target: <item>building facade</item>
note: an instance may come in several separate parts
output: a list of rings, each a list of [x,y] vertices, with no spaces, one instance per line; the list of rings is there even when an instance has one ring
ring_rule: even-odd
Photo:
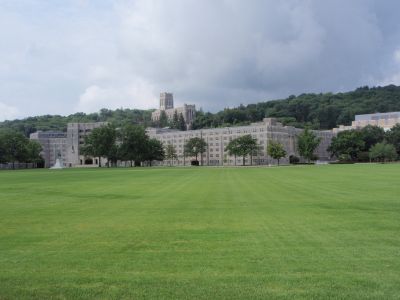
[[[276,141],[282,143],[288,155],[280,161],[284,163],[289,163],[289,155],[300,156],[297,150],[297,136],[304,130],[289,126],[285,126],[271,118],[265,118],[262,122],[256,123],[246,126],[219,128],[197,130],[181,131],[168,129],[148,128],[147,132],[149,136],[163,142],[164,145],[171,144],[175,147],[177,153],[178,159],[171,161],[158,162],[157,165],[190,165],[190,161],[195,158],[189,158],[184,156],[184,145],[190,138],[197,137],[203,138],[207,144],[206,151],[199,160],[202,165],[216,166],[231,165],[242,165],[242,158],[229,156],[225,148],[232,139],[249,134],[254,138],[256,138],[259,145],[259,151],[252,157],[246,157],[246,164],[261,165],[265,165],[276,164],[277,162],[266,154],[269,141]],[[334,134],[330,129],[325,131],[313,131],[317,136],[321,137],[321,142],[315,153],[321,161],[330,161],[330,154],[326,151]]]
[[[372,114],[356,115],[354,120],[350,126],[341,125],[337,128],[334,128],[333,131],[337,133],[338,132],[348,130],[356,129],[360,129],[368,125],[377,126],[382,128],[386,131],[390,130],[394,126],[397,124],[400,124],[400,112],[390,112],[386,113],[378,113]]]
[[[57,159],[60,159],[61,164],[65,166],[65,160],[67,151],[67,147],[66,143],[67,139],[67,135],[65,132],[53,131],[47,131],[45,132],[41,131],[30,134],[30,139],[38,141],[42,147],[41,155],[44,160],[44,167],[49,168],[55,165]]]
[[[176,111],[178,117],[181,113],[186,123],[186,128],[190,129],[194,120],[196,111],[195,105],[191,105],[185,104],[181,107],[174,108],[173,95],[172,93],[164,93],[166,92],[160,94],[160,108],[152,113],[152,122],[156,122],[160,120],[161,114],[164,111],[169,121],[173,120],[174,115]]]
[[[81,149],[84,144],[85,137],[89,135],[93,129],[103,126],[107,124],[106,122],[98,122],[94,123],[68,123],[67,128],[66,144],[66,148],[65,167],[94,167],[106,164],[106,159],[102,158],[92,157],[83,155]]]

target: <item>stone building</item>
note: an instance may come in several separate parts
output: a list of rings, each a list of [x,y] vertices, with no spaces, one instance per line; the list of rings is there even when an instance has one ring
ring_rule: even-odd
[[[30,134],[30,139],[38,141],[42,147],[41,155],[44,160],[44,167],[49,168],[55,165],[57,157],[58,158],[65,167],[65,161],[67,149],[66,142],[67,135],[65,132],[53,131],[48,131],[44,132],[42,131],[38,131]]]
[[[261,122],[245,126],[182,131],[167,129],[148,128],[147,132],[150,137],[158,139],[166,145],[171,143],[175,148],[179,159],[173,161],[174,165],[189,165],[192,158],[184,157],[184,146],[187,140],[194,137],[201,137],[206,141],[207,145],[206,151],[202,156],[200,160],[203,165],[217,166],[230,165],[242,165],[242,160],[241,156],[236,158],[229,156],[225,149],[231,139],[248,134],[257,139],[259,146],[259,151],[252,157],[246,157],[246,164],[261,165],[276,164],[276,161],[267,155],[267,148],[268,144],[271,140],[280,142],[284,147],[288,155],[280,161],[288,164],[290,155],[299,156],[297,149],[297,137],[303,130],[295,127],[285,126],[271,118],[266,118]],[[330,161],[330,154],[326,151],[334,134],[330,129],[325,131],[313,131],[317,136],[321,137],[321,142],[315,153],[321,161]],[[157,163],[160,165],[169,165],[173,162],[165,161]]]
[[[160,94],[160,108],[152,113],[152,122],[156,122],[160,120],[161,113],[164,111],[169,121],[173,120],[175,112],[179,115],[182,114],[186,124],[187,128],[190,129],[195,117],[195,111],[196,113],[195,105],[191,105],[185,104],[181,107],[174,108],[173,94],[164,92]]]
[[[94,123],[68,123],[67,127],[66,148],[66,154],[65,165],[68,167],[93,167],[106,164],[106,158],[101,158],[99,162],[99,158],[95,157],[86,156],[81,153],[81,147],[83,146],[86,136],[90,134],[93,129],[103,126],[107,124],[106,122],[98,122]]]
[[[382,128],[386,131],[390,130],[394,126],[397,124],[400,124],[400,112],[390,112],[386,113],[378,113],[372,114],[356,115],[354,120],[350,126],[341,125],[337,128],[334,128],[333,131],[337,133],[338,132],[348,130],[356,129],[360,129],[369,125],[377,126]]]

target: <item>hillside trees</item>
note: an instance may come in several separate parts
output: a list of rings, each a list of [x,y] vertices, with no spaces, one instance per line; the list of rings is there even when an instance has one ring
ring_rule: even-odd
[[[170,127],[173,128],[178,129],[179,127],[179,119],[178,115],[177,110],[175,110],[173,116],[172,123]]]
[[[400,111],[400,86],[389,85],[384,87],[362,87],[350,92],[340,93],[309,93],[296,96],[292,95],[287,98],[239,106],[234,108],[229,108],[213,113],[200,111],[196,112],[196,118],[193,124],[193,129],[210,128],[237,125],[244,125],[254,122],[258,122],[267,117],[274,117],[284,124],[301,128],[309,126],[313,129],[330,129],[341,124],[350,125],[356,114],[362,114],[380,112]],[[0,128],[9,128],[21,132],[26,136],[38,130],[56,130],[65,131],[68,122],[109,122],[120,128],[125,122],[143,126],[160,125],[159,121],[153,124],[151,120],[152,110],[122,109],[113,110],[103,109],[98,113],[85,114],[81,113],[65,116],[50,115],[31,117],[21,120],[17,120],[0,122]],[[161,128],[169,125],[166,115],[162,114],[161,119]],[[181,130],[185,130],[182,125]]]
[[[317,137],[313,132],[308,129],[310,128],[306,128],[298,137],[298,146],[297,144],[298,150],[300,155],[307,159],[308,163],[312,160],[315,160],[316,158],[314,153],[316,149],[319,145],[321,141],[321,138]]]
[[[151,125],[151,116],[152,110],[126,109],[120,109],[112,110],[103,108],[97,113],[86,114],[81,112],[67,116],[53,115],[48,115],[29,117],[24,119],[0,122],[0,129],[8,128],[22,133],[29,138],[29,134],[39,130],[46,131],[50,130],[61,131],[66,131],[67,123],[74,122],[107,122],[111,123],[116,127],[120,127],[127,123],[131,123],[137,125],[141,125],[145,127]]]
[[[350,125],[356,114],[363,114],[381,112],[400,111],[400,86],[389,85],[384,87],[362,87],[350,92],[342,93],[322,93],[318,94],[310,93],[296,96],[292,95],[285,99],[274,100],[245,106],[241,105],[234,108],[225,109],[214,114],[206,112],[197,112],[193,128],[197,129],[202,128],[222,127],[236,125],[244,125],[254,122],[262,121],[264,117],[272,117],[276,118],[285,125],[303,128],[308,126],[312,129],[329,129],[342,125]]]
[[[169,126],[168,125],[168,118],[165,111],[163,110],[160,112],[159,125],[161,128]]]
[[[185,131],[187,127],[186,128],[186,123],[185,121],[182,113],[180,113],[179,116],[178,120],[178,124],[177,129],[182,130],[180,131]]]

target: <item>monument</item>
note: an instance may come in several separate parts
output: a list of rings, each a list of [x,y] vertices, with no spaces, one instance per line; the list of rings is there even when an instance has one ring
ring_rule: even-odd
[[[61,154],[59,150],[56,153],[56,160],[55,164],[49,169],[63,169],[63,165],[61,159]]]

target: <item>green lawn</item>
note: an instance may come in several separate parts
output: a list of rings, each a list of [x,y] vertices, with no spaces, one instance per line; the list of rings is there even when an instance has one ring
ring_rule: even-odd
[[[37,170],[0,172],[0,299],[89,299],[158,298],[169,299],[400,299],[400,164],[376,165],[365,164],[260,168],[163,168]]]

